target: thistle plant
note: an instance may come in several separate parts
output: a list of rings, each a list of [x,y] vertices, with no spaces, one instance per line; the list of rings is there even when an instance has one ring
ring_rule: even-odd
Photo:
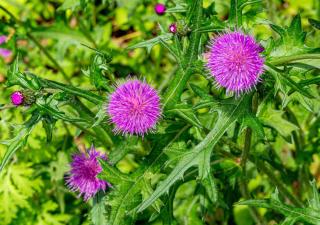
[[[4,16],[0,44],[5,42],[13,61],[8,65],[3,61],[6,82],[2,90],[5,97],[1,115],[2,143],[7,147],[0,150],[0,202],[9,207],[0,210],[0,220],[5,224],[112,224],[116,225],[137,224],[320,224],[319,208],[320,166],[319,145],[320,141],[319,88],[320,79],[319,12],[320,6],[317,0],[306,2],[317,9],[291,15],[284,8],[294,6],[279,5],[278,1],[231,0],[227,7],[226,1],[193,0],[153,1],[105,1],[99,2],[67,0],[59,5],[51,3],[38,14],[45,17],[32,22],[32,17],[20,19],[15,10],[0,2],[0,9]]]

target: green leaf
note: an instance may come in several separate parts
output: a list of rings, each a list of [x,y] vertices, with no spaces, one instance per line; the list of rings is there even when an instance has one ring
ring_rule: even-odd
[[[90,65],[87,70],[83,70],[84,74],[89,76],[91,84],[95,86],[98,90],[105,90],[110,91],[111,89],[109,83],[104,74],[104,72],[109,73],[110,73],[110,69],[108,64],[111,60],[111,56],[110,55],[106,55],[107,53],[94,49],[93,49],[96,53],[94,57],[93,56]]]
[[[41,187],[43,186],[43,182],[39,177],[35,178],[35,171],[32,167],[32,163],[21,163],[19,164],[13,164],[9,166],[11,167],[6,167],[4,171],[0,175],[0,202],[6,207],[0,207],[0,218],[3,224],[11,224],[11,220],[16,217],[19,208],[30,208],[30,203],[29,205],[28,199],[32,197],[36,192],[40,192]]]
[[[237,203],[240,205],[245,205],[252,206],[260,208],[266,208],[274,210],[290,218],[295,218],[297,222],[298,221],[318,225],[320,224],[320,216],[317,209],[316,211],[315,209],[309,207],[307,208],[299,208],[284,204],[278,200],[274,199],[269,199],[265,200],[248,200]]]
[[[301,22],[301,18],[299,14],[294,17],[289,27],[282,28],[278,26],[274,25],[270,25],[272,29],[280,35],[280,40],[277,40],[274,47],[272,52],[270,54],[271,57],[286,56],[301,54],[306,52],[311,51],[311,49],[306,47],[304,43],[305,42],[306,34],[307,33],[302,30]]]
[[[26,145],[29,136],[32,131],[40,119],[40,117],[38,113],[34,113],[30,119],[30,120],[26,122],[19,132],[14,138],[9,140],[3,141],[1,143],[8,146],[8,148],[5,153],[1,161],[0,168],[0,174],[3,169],[15,153],[15,152],[21,148]]]
[[[183,119],[192,125],[196,126],[197,127],[202,128],[202,126],[194,111],[192,107],[185,104],[177,104],[172,109],[165,111],[165,114],[169,116],[172,115],[177,116]]]
[[[204,156],[211,158],[210,157],[211,152],[216,144],[220,139],[229,127],[238,119],[243,116],[243,114],[247,109],[249,99],[248,96],[245,96],[235,102],[229,99],[224,101],[220,106],[215,109],[219,112],[219,116],[214,128],[210,131],[203,141],[198,144],[193,150],[185,152],[177,164],[172,171],[165,180],[158,185],[156,189],[151,196],[140,205],[138,211],[140,212],[144,210],[148,207],[162,195],[167,192],[168,192],[170,187],[178,180],[183,178],[184,173],[190,168],[194,166],[198,165],[199,169],[199,176],[202,178],[206,177],[207,173],[211,170],[208,167],[208,160],[203,160]]]
[[[168,159],[165,166],[168,166],[169,164],[173,164],[178,162],[184,155],[186,152],[187,151],[188,151],[186,143],[183,141],[179,141],[181,142],[175,142],[168,146],[164,149],[164,153],[169,157],[169,161]]]
[[[169,8],[166,10],[166,13],[182,13],[187,11],[187,6],[186,4],[181,2],[181,3],[176,4],[175,7]]]
[[[297,221],[297,220],[298,219],[289,217],[285,219],[280,225],[295,225]]]
[[[76,7],[80,6],[80,0],[65,0],[61,6],[56,10],[60,11],[64,11],[68,9],[72,9],[73,11]]]
[[[46,133],[47,137],[47,142],[51,142],[53,133],[53,130],[55,126],[56,120],[49,116],[44,116],[46,117],[43,117],[42,123]]]
[[[313,194],[311,199],[309,200],[309,204],[311,208],[313,208],[317,210],[320,210],[320,198],[316,184],[316,181],[314,180],[311,182],[310,183],[312,187],[312,194]]]
[[[308,19],[308,20],[310,24],[311,25],[317,29],[320,30],[320,21],[313,19],[309,18],[311,19]]]
[[[37,91],[38,90],[41,88],[40,83],[38,77],[33,77],[31,78],[27,77],[27,75],[20,72],[18,64],[19,64],[19,55],[18,55],[13,63],[10,67],[7,73],[8,78],[6,82],[7,86],[20,85],[25,88],[28,89]]]
[[[258,138],[264,140],[265,138],[265,134],[262,123],[261,122],[255,115],[249,114],[247,115],[245,115],[242,120],[241,123],[242,126],[249,127],[253,130],[254,133],[256,133]]]
[[[166,41],[171,39],[173,35],[171,33],[167,33],[158,36],[152,39],[145,41],[140,42],[134,45],[128,47],[129,51],[130,50],[138,48],[146,48],[148,52],[150,52],[153,46],[157,44],[161,43],[161,41]]]
[[[58,106],[59,102],[55,100],[53,96],[47,99],[39,98],[38,98],[35,104],[37,105],[40,110],[41,113],[50,115],[51,116],[56,119],[60,119],[65,121],[77,123],[88,123],[88,121],[84,119],[80,118],[72,118],[71,116],[67,115],[63,112],[59,110]]]
[[[54,214],[54,211],[56,211],[58,207],[58,204],[50,200],[50,201],[45,202],[41,207],[41,211],[37,216],[37,220],[35,224],[36,225],[62,225],[68,223],[68,222],[71,218],[71,216],[66,214]]]
[[[308,98],[314,98],[314,97],[310,92],[308,89],[304,88],[301,84],[294,81],[291,77],[292,74],[295,75],[292,71],[294,70],[285,71],[281,71],[275,70],[277,69],[272,66],[267,66],[268,72],[274,77],[275,81],[275,93],[280,90],[285,96],[286,98],[290,91],[289,88],[293,89],[292,90],[291,93],[295,91]],[[299,76],[302,73],[298,73]]]
[[[176,104],[179,100],[190,77],[193,73],[193,69],[194,63],[198,58],[198,56],[201,50],[201,33],[197,32],[192,32],[190,36],[190,40],[189,45],[186,51],[186,56],[182,62],[180,68],[174,77],[167,90],[164,96],[163,101],[163,108],[170,108]],[[187,14],[189,23],[191,23],[194,30],[196,30],[200,28],[202,22],[203,8],[202,9],[203,1],[201,0],[194,0],[189,8]]]
[[[156,172],[158,172],[165,162],[167,157],[163,150],[165,148],[170,145],[172,140],[177,138],[183,133],[180,130],[172,132],[167,131],[166,135],[160,134],[155,135],[155,139],[153,140],[154,146],[152,146],[152,151],[140,166],[138,170],[129,175],[122,173],[115,168],[104,161],[100,162],[103,168],[103,171],[100,177],[105,180],[106,180],[112,184],[113,190],[107,195],[106,202],[110,209],[107,213],[108,224],[120,225],[132,224],[137,215],[137,207],[144,198],[148,198],[150,194],[150,180]],[[160,201],[155,201],[152,208],[159,210],[161,204]]]
[[[265,110],[259,112],[259,118],[264,125],[274,128],[279,134],[285,138],[288,138],[291,134],[294,131],[299,129],[300,128],[283,118],[282,116],[284,112],[279,110],[272,109],[270,105],[266,107],[265,106]]]
[[[207,172],[208,176],[203,179],[202,182],[202,183],[205,188],[206,192],[208,195],[211,202],[215,204],[218,200],[218,193],[215,181],[213,176],[209,171]]]
[[[131,136],[133,137],[128,137],[122,140],[115,146],[108,156],[109,158],[109,162],[113,165],[117,163],[131,151],[137,148],[138,146],[139,140],[137,137]],[[105,115],[105,112],[104,113]]]
[[[190,86],[194,93],[200,97],[201,99],[206,100],[213,100],[213,97],[211,96],[205,91],[201,88],[193,84],[190,84]]]
[[[92,128],[97,126],[101,124],[103,120],[107,117],[106,110],[104,106],[105,105],[100,105],[99,108],[99,110],[94,119],[94,122],[92,126],[91,126]]]
[[[60,24],[56,24],[47,28],[43,27],[37,29],[32,31],[32,33],[35,37],[44,38],[52,38],[61,41],[65,44],[69,45],[74,44],[78,46],[81,46],[81,44],[85,44],[86,45],[91,46],[91,44],[82,33],[76,30],[71,29],[65,25],[61,23]],[[78,1],[79,3],[79,0],[75,0]]]
[[[100,193],[96,194],[93,200],[93,206],[91,210],[91,219],[93,224],[96,225],[100,225],[107,224],[106,218],[105,199],[105,194],[101,192],[98,192]]]

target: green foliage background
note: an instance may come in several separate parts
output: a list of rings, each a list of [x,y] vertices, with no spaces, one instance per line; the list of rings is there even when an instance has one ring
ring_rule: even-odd
[[[143,49],[133,45],[162,34],[160,27],[167,29],[169,24],[183,16],[157,16],[154,12],[155,1],[147,0],[64,0],[1,0],[0,5],[12,13],[22,24],[17,24],[6,12],[0,10],[0,34],[8,35],[11,39],[2,46],[14,51],[14,57],[19,53],[19,71],[28,71],[43,78],[66,83],[105,96],[105,90],[110,91],[115,80],[126,78],[130,74],[144,78],[161,92],[167,87],[179,67],[168,50],[159,44],[152,47],[142,44]],[[175,165],[183,154],[182,150],[195,145],[184,140],[190,139],[200,141],[204,138],[200,127],[205,123],[205,129],[212,130],[215,117],[213,113],[208,116],[207,110],[199,105],[196,119],[190,119],[190,112],[181,106],[178,119],[172,119],[172,124],[159,124],[157,134],[144,139],[133,137],[116,140],[114,145],[96,140],[94,133],[98,127],[88,128],[86,132],[68,121],[57,120],[52,135],[50,143],[42,123],[36,125],[23,148],[16,153],[0,174],[0,224],[46,225],[81,224],[102,223],[107,212],[99,205],[100,197],[87,203],[67,189],[64,180],[72,154],[94,143],[97,149],[108,152],[119,171],[106,164],[104,177],[111,182],[121,180],[122,192],[127,192],[128,211],[136,207],[135,201],[142,201],[136,193],[140,192],[144,201],[148,199],[158,183],[172,167],[168,166],[159,173],[157,167],[161,167],[161,162]],[[248,164],[248,191],[258,199],[272,198],[271,202],[248,202],[244,205],[233,205],[236,201],[244,200],[237,188],[241,171],[239,154],[235,156],[228,155],[228,144],[219,146],[227,155],[211,159],[214,177],[209,176],[203,183],[215,182],[216,190],[207,190],[193,179],[197,172],[188,169],[181,186],[173,185],[170,190],[178,188],[173,204],[173,215],[175,219],[167,224],[226,224],[249,225],[255,223],[248,206],[266,206],[257,210],[268,224],[277,224],[285,219],[284,224],[294,224],[297,219],[294,213],[296,209],[290,209],[290,214],[269,210],[280,204],[289,203],[288,199],[279,200],[275,192],[276,184],[265,178],[270,170],[287,189],[304,202],[311,198],[315,201],[318,197],[309,182],[314,179],[320,188],[320,158],[319,154],[320,134],[320,113],[319,89],[317,84],[309,85],[308,89],[290,93],[293,86],[284,85],[284,78],[275,73],[275,92],[280,92],[271,102],[268,98],[257,110],[257,116],[263,124],[267,142],[260,142],[259,132],[254,132],[253,142],[254,154],[267,159],[273,167],[257,168],[252,162]],[[308,18],[320,20],[320,4],[318,0],[265,0],[244,8],[243,28],[256,36],[265,46],[273,44],[266,40],[271,37],[276,40],[279,36],[275,31],[286,32],[281,43],[275,42],[270,57],[292,55],[304,50],[304,45],[300,41],[302,33],[293,33],[300,29],[281,30],[284,26],[289,26],[294,16],[300,13],[303,30],[307,32],[306,46],[319,47],[320,31],[311,27]],[[27,135],[17,136],[24,128],[23,123],[29,119],[32,108],[12,107],[10,103],[10,93],[20,87],[6,87],[5,82],[13,58],[5,60],[0,58],[1,105],[0,118],[0,140],[25,139]],[[170,217],[162,205],[168,206],[172,196],[164,195],[148,205],[151,209],[145,214],[140,214],[138,224],[162,224],[162,217]],[[204,76],[196,75],[190,79],[192,84],[181,98],[191,103],[199,103],[199,99],[208,100],[206,94],[199,91],[197,98],[189,95],[198,87],[204,91],[212,87]],[[204,8],[209,7],[214,1],[217,19],[226,20],[230,15],[230,2],[223,0],[204,0]],[[161,160],[155,164],[141,164],[151,149],[148,139],[158,144],[152,154],[162,155],[162,148],[170,160]],[[100,106],[84,101],[88,108],[93,109],[97,121],[107,124]],[[304,73],[304,79],[319,75],[320,59],[314,59],[304,63],[313,66],[312,74]],[[57,67],[31,39],[29,33],[37,40],[62,68],[65,74],[61,73]],[[97,59],[94,51],[86,46],[100,49],[113,57],[111,64],[105,63],[106,58]],[[120,196],[112,192],[105,195],[107,206],[117,207]],[[107,81],[96,79],[91,75],[100,72],[99,64],[108,66],[104,71]],[[109,224],[123,224],[132,222],[119,219],[111,209]],[[294,83],[302,81],[300,70],[292,70],[289,75]],[[240,130],[237,144],[241,149],[244,144],[245,132]],[[63,107],[70,117],[77,118],[78,114],[67,105]],[[177,132],[187,130],[171,145],[166,146]],[[8,149],[4,140],[0,148],[1,159]],[[227,131],[226,139],[232,139],[233,127]],[[311,205],[315,210],[319,214],[320,205]],[[222,90],[210,90],[219,96]],[[277,25],[273,30],[269,27],[270,22]],[[131,185],[135,187],[129,192],[126,188]],[[141,177],[142,172],[144,177],[136,182],[135,177]],[[176,115],[173,109],[167,116]],[[310,93],[316,98],[307,98]],[[127,176],[133,171],[133,176]]]

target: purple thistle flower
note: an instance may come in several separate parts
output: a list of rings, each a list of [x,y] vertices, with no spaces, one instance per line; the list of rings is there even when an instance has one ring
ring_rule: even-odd
[[[0,54],[3,58],[7,58],[11,56],[10,55],[12,54],[12,51],[8,49],[2,48],[0,48]],[[7,37],[5,35],[1,35],[0,38],[0,45],[6,42],[7,41]]]
[[[233,32],[220,35],[214,40],[210,49],[210,53],[207,66],[218,85],[226,88],[227,92],[233,92],[238,95],[243,92],[249,91],[259,82],[260,76],[263,72],[264,59],[258,54],[263,50],[259,44],[255,40],[252,36],[244,34],[240,32]]]
[[[146,133],[154,128],[157,122],[161,115],[160,103],[160,99],[156,91],[146,83],[138,80],[129,80],[118,87],[115,92],[111,94],[108,105],[107,110],[111,118],[111,122],[115,124],[114,132],[118,133],[122,132],[123,134],[128,133],[132,135],[135,134],[143,136]]]
[[[84,196],[84,200],[87,201],[92,197],[99,191],[101,190],[105,191],[106,187],[111,185],[105,181],[98,178],[97,179],[97,175],[102,172],[102,168],[99,163],[98,158],[105,160],[107,159],[105,155],[97,151],[93,147],[86,153],[81,153],[73,155],[73,160],[70,165],[71,165],[71,170],[69,175],[66,181],[69,188],[73,191],[79,191],[79,198],[82,194]]]
[[[163,4],[160,3],[156,4],[154,8],[156,13],[159,15],[163,15],[164,14],[166,10],[166,6]]]
[[[23,94],[19,91],[16,91],[12,93],[11,96],[11,101],[14,105],[18,106],[22,104],[24,102],[24,98]]]
[[[169,31],[174,34],[177,32],[177,27],[176,23],[172,23],[169,27]]]

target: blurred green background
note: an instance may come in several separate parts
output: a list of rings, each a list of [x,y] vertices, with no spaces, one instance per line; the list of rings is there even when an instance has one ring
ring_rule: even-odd
[[[144,78],[160,91],[166,86],[177,67],[167,52],[158,45],[153,47],[149,54],[144,48],[128,51],[124,48],[139,41],[149,39],[161,33],[158,24],[166,27],[177,18],[170,16],[158,16],[153,12],[156,1],[142,0],[56,0],[1,0],[0,4],[25,25],[15,24],[5,12],[0,10],[0,35],[7,35],[10,39],[0,47],[13,50],[13,55],[5,59],[0,57],[0,102],[1,106],[0,117],[0,140],[12,139],[21,125],[26,119],[26,107],[13,107],[10,102],[10,94],[16,87],[6,88],[5,83],[8,66],[19,51],[21,71],[29,71],[42,77],[66,83],[70,82],[75,86],[89,90],[93,88],[84,72],[90,65],[94,52],[85,46],[111,51],[114,56],[111,65],[111,72],[117,79],[127,77],[129,74]],[[79,148],[89,147],[92,142],[90,136],[82,135],[77,128],[64,122],[58,121],[53,136],[53,141],[47,144],[45,132],[40,123],[30,137],[26,146],[14,156],[14,158],[0,175],[0,224],[46,225],[75,224],[90,224],[88,216],[89,205],[68,190],[64,182],[64,178],[72,154]],[[257,8],[262,12],[257,16],[251,17],[248,13],[245,29],[249,29],[260,40],[265,40],[271,36],[275,36],[265,21],[271,21],[275,24],[284,26],[289,24],[294,15],[301,13],[304,28],[312,38],[307,39],[309,45],[319,46],[320,33],[311,28],[308,22],[308,18],[320,19],[320,0],[266,0]],[[197,209],[191,205],[192,198],[186,198],[196,185],[191,182],[183,186],[177,196],[177,209],[175,213],[179,221],[185,221],[185,215],[189,214],[188,224],[202,224],[202,221],[192,215],[197,213]],[[280,137],[275,142],[277,153],[287,167],[293,169],[297,166],[291,158],[290,146]],[[234,207],[235,223],[239,225],[252,225],[246,206]],[[228,18],[229,0],[215,0],[218,18],[224,19]],[[27,36],[30,32],[65,71],[66,77],[62,74],[40,48]],[[314,155],[309,169],[320,185],[320,155]],[[128,156],[118,164],[121,170],[129,172],[137,167],[133,157]],[[261,186],[272,193],[273,189],[262,177],[258,176],[248,184],[251,189]],[[2,157],[7,147],[0,144],[0,156]],[[310,145],[319,144],[319,138],[315,137]],[[108,146],[95,146],[99,149],[108,151]],[[306,116],[302,110],[300,117],[304,122]],[[205,8],[214,1],[205,0]],[[224,213],[217,210],[216,217]],[[96,112],[99,110],[90,105]]]

